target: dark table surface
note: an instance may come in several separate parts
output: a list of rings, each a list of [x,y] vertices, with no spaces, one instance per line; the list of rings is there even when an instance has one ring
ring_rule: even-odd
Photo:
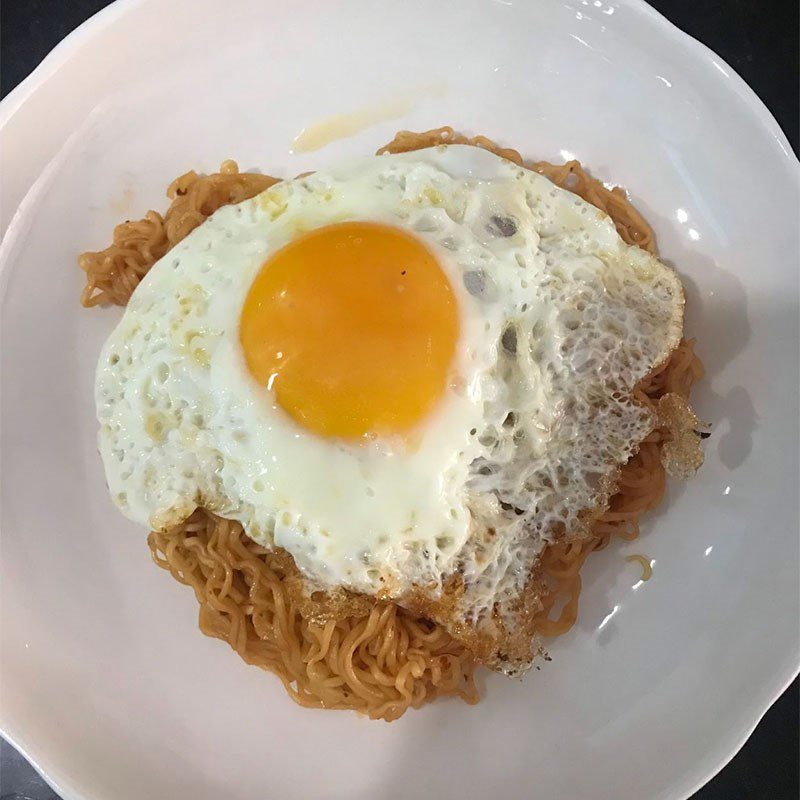
[[[680,28],[707,45],[732,66],[758,94],[776,118],[797,153],[800,86],[798,0],[651,0],[651,4]],[[743,749],[721,773],[695,795],[693,800],[796,800],[800,795],[800,736],[798,685],[796,680],[767,714]],[[109,2],[102,0],[0,0],[0,87],[3,96],[14,88],[64,36]],[[21,756],[3,740],[0,752],[0,800],[59,800]]]

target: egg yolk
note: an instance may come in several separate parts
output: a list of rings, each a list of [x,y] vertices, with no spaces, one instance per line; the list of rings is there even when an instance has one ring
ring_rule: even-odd
[[[257,381],[271,390],[280,406],[304,427],[320,435],[350,438],[407,433],[431,410],[447,385],[459,331],[458,309],[450,284],[433,254],[418,239],[396,228],[368,222],[347,222],[320,228],[298,238],[268,258],[252,285],[242,309],[240,338],[248,368]]]

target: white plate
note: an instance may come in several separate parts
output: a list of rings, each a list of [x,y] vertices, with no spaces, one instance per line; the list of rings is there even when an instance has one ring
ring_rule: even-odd
[[[685,797],[725,764],[798,669],[798,527],[798,164],[773,118],[730,68],[637,0],[382,2],[150,1],[114,4],[68,38],[2,105],[2,216],[8,228],[2,248],[2,729],[68,798],[101,800],[183,799],[483,797],[613,800]],[[97,351],[120,311],[81,311],[75,253],[107,242],[114,222],[162,205],[165,182],[188,168],[214,169],[224,157],[289,176],[350,154],[371,152],[400,128],[425,128],[444,123],[494,136],[536,157],[558,159],[574,152],[601,177],[629,186],[637,204],[656,227],[662,252],[683,274],[689,295],[688,327],[709,370],[695,401],[702,416],[715,424],[706,464],[696,481],[675,487],[636,544],[610,548],[590,562],[578,627],[552,647],[553,661],[521,682],[484,676],[485,700],[476,708],[443,701],[388,726],[349,714],[304,711],[290,703],[276,679],[242,663],[226,646],[197,632],[195,599],[150,563],[143,531],[123,520],[107,498],[95,441],[92,383]],[[301,128],[327,115],[394,102],[402,92],[407,112],[312,154],[291,155],[290,143]],[[654,578],[642,586],[622,553],[643,552],[656,560]]]

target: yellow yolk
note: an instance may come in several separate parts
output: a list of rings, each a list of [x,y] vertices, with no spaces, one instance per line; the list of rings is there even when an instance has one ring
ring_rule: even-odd
[[[302,425],[318,434],[350,438],[407,432],[430,411],[446,387],[459,332],[458,310],[451,286],[433,254],[414,237],[398,229],[374,223],[348,222],[317,229],[290,243],[267,260],[251,286],[242,310],[240,338],[249,370],[258,382],[273,391],[280,406]]]

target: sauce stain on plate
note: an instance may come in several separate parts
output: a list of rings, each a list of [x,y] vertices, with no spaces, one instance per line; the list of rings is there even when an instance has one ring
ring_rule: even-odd
[[[333,142],[353,136],[377,123],[400,118],[412,110],[420,97],[427,95],[434,97],[440,97],[446,93],[446,87],[442,85],[434,85],[400,93],[394,97],[349,113],[337,114],[323,118],[303,129],[292,141],[291,153],[303,153],[317,150]]]
[[[117,198],[110,201],[109,204],[110,209],[115,213],[122,215],[128,214],[132,208],[135,195],[133,188],[127,184],[122,190],[121,194]]]

